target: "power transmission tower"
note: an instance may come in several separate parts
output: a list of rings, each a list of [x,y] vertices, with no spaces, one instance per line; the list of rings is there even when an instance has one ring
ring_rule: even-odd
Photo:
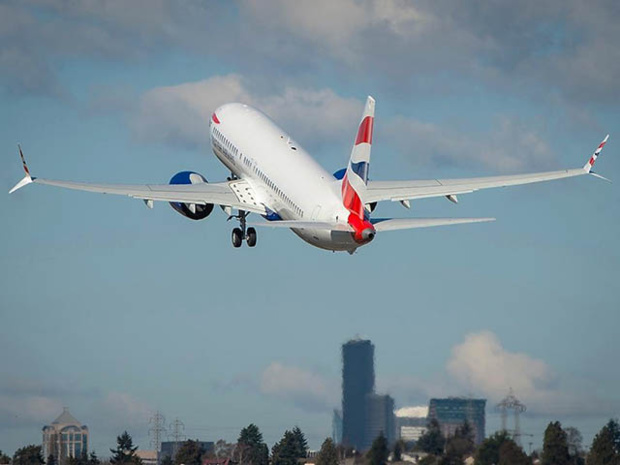
[[[173,438],[174,442],[173,447],[173,460],[178,450],[179,442],[185,440],[185,435],[183,434],[185,426],[177,417],[171,425],[170,431],[169,435]]]
[[[512,410],[514,415],[514,430],[510,431],[513,440],[521,447],[521,444],[520,417],[519,419],[520,414],[526,411],[526,406],[517,399],[513,392],[512,388],[510,388],[509,393],[497,406],[501,413],[502,425],[502,430],[508,432],[507,425],[508,410]]]
[[[162,433],[165,431],[165,417],[158,411],[150,418],[149,423],[151,426],[148,432],[151,437],[151,444],[154,448],[156,452],[156,457],[157,465],[161,464],[160,463],[160,454]]]

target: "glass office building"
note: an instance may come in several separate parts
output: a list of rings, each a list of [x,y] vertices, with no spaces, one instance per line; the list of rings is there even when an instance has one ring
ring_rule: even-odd
[[[366,399],[368,395],[374,392],[375,377],[374,368],[374,345],[368,340],[356,339],[345,343],[342,347],[343,370],[342,383],[342,411],[343,419],[342,440],[343,444],[361,450],[365,444],[365,438],[367,419]]]
[[[54,456],[56,463],[61,463],[66,459],[70,457],[79,457],[88,452],[89,431],[87,426],[83,425],[69,413],[68,407],[64,409],[61,415],[49,425],[43,427],[43,454],[46,461],[50,455]]]
[[[453,436],[457,429],[467,421],[474,430],[474,441],[477,446],[485,439],[485,413],[486,399],[452,398],[445,398],[443,399],[430,399],[428,420],[435,419],[439,422],[442,432],[445,437]]]

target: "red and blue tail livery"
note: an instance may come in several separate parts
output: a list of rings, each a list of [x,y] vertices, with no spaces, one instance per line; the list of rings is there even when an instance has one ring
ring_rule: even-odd
[[[342,181],[342,196],[343,204],[350,213],[348,217],[348,223],[354,230],[353,234],[355,241],[361,244],[371,241],[375,234],[375,229],[366,215],[363,200],[367,185],[374,124],[375,101],[370,95],[367,99],[365,107],[345,175]]]

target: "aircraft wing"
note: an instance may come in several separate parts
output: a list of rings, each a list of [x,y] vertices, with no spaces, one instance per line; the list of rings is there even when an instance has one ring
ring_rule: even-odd
[[[71,189],[106,194],[122,195],[143,200],[150,206],[152,201],[178,202],[192,204],[213,204],[235,208],[260,214],[267,214],[265,208],[257,199],[254,190],[246,180],[235,180],[217,183],[179,184],[151,184],[141,185],[105,184],[50,180],[31,176],[20,148],[20,154],[26,175],[18,184],[8,192],[12,193],[29,183],[35,183]]]
[[[484,177],[472,178],[395,181],[369,181],[363,197],[364,203],[369,204],[375,202],[388,200],[399,201],[444,196],[452,196],[451,200],[456,201],[456,195],[470,193],[482,189],[502,187],[540,182],[590,174],[601,177],[590,171],[595,161],[608,139],[608,134],[590,158],[583,168],[525,174]]]

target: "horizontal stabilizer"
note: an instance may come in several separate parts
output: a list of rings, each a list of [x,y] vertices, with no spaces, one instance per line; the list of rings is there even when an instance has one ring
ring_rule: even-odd
[[[286,220],[281,220],[279,221],[258,222],[252,223],[247,223],[253,226],[262,227],[282,228],[299,229],[319,229],[323,230],[346,231],[350,232],[352,230],[351,226],[345,223],[310,221]]]
[[[395,230],[420,228],[440,226],[460,224],[471,223],[495,221],[495,218],[410,218],[394,219],[385,218],[381,219],[375,219],[371,220],[377,231],[377,232]]]

